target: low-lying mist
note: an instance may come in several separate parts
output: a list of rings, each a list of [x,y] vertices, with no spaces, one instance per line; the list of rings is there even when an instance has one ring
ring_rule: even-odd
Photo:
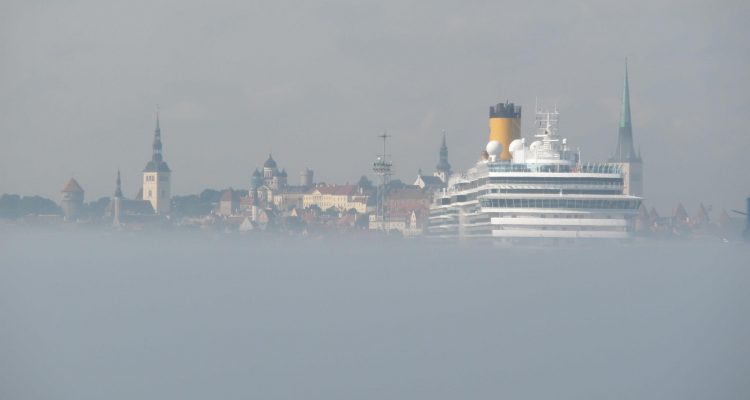
[[[750,245],[712,243],[608,244],[547,247],[505,247],[347,238],[304,240],[261,239],[217,234],[180,234],[26,231],[0,233],[0,399],[385,399],[542,398],[750,399]]]

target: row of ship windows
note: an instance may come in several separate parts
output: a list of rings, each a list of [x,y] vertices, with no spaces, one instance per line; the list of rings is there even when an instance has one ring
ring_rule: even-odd
[[[490,213],[491,217],[498,218],[553,218],[574,219],[578,219],[589,218],[589,215],[579,214],[529,214],[525,213],[521,214],[499,213]],[[609,220],[613,216],[606,214],[601,217]]]
[[[508,213],[491,213],[489,214],[483,214],[471,217],[467,217],[467,220],[471,222],[488,222],[490,218],[542,218],[565,219],[580,219],[591,218],[591,214],[534,214],[524,213],[520,214]],[[430,216],[434,218],[443,216],[447,220],[456,220],[458,216],[457,212],[445,213],[432,212]],[[597,216],[597,218],[608,219],[617,218],[621,218],[622,215],[601,214]]]
[[[490,189],[489,193],[516,193],[539,194],[557,194],[561,193],[566,194],[621,194],[621,187],[617,189],[608,189],[604,188],[600,189],[551,189]]]
[[[454,209],[443,210],[437,209],[439,210],[434,210],[430,212],[430,216],[433,217],[450,216],[454,216],[458,214],[458,210]]]
[[[490,177],[488,183],[524,184],[570,184],[603,185],[622,185],[622,178],[566,178],[544,177]]]
[[[628,231],[628,228],[623,226],[552,226],[538,225],[536,226],[526,225],[524,226],[494,226],[493,228],[497,230],[511,231],[544,230],[571,231],[588,232],[593,231],[616,232],[624,232]]]
[[[462,190],[479,187],[488,184],[532,184],[536,185],[543,184],[568,185],[588,185],[606,187],[621,187],[623,183],[622,178],[565,178],[543,177],[491,177],[479,179],[471,182],[456,185],[456,190]]]
[[[501,163],[494,163],[489,165],[489,171],[494,172],[574,172],[576,171],[584,173],[620,173],[622,169],[618,165],[612,164],[586,164],[575,166],[551,164],[543,165],[523,164]],[[565,152],[569,154],[571,152]]]
[[[582,209],[637,209],[640,204],[640,200],[600,200],[578,199],[481,199],[480,203],[482,207],[517,208],[549,208]]]
[[[464,195],[457,195],[447,199],[447,197],[438,199],[437,203],[443,205],[448,205],[454,202],[464,202],[474,200],[482,195],[489,194],[555,194],[585,194],[594,195],[621,194],[621,190],[607,190],[603,189],[599,190],[582,190],[538,189],[491,189]]]

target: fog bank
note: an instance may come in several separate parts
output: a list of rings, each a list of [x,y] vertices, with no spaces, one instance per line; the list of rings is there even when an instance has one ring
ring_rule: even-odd
[[[294,241],[253,241],[220,235],[170,236],[29,231],[0,234],[0,398],[5,399],[231,399],[536,398],[746,399],[750,394],[750,321],[749,246],[685,243],[548,248],[442,245],[404,241],[371,243],[348,240]]]

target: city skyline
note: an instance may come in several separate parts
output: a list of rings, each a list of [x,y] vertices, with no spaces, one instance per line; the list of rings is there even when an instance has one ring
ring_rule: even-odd
[[[440,2],[420,17],[406,17],[397,11],[413,11],[418,5],[304,6],[269,5],[257,10],[233,4],[234,18],[189,3],[170,31],[159,31],[156,21],[169,15],[170,7],[157,3],[148,17],[124,7],[123,20],[142,24],[144,33],[131,35],[105,25],[115,17],[110,9],[47,5],[40,14],[24,5],[14,5],[18,18],[5,21],[2,50],[10,65],[0,79],[4,115],[0,127],[8,144],[0,150],[0,192],[57,198],[61,185],[73,174],[87,190],[87,201],[112,194],[112,172],[121,169],[126,197],[134,194],[151,137],[155,104],[161,104],[165,154],[174,170],[173,194],[192,194],[204,188],[247,187],[255,164],[272,151],[293,175],[309,166],[321,181],[343,183],[367,175],[378,148],[377,133],[389,130],[396,177],[409,182],[420,168],[429,171],[435,165],[443,129],[447,132],[453,169],[462,172],[474,162],[486,139],[486,106],[508,99],[529,109],[537,97],[543,104],[557,104],[561,112],[561,132],[581,149],[584,161],[607,161],[616,146],[623,59],[629,58],[634,136],[645,159],[645,203],[665,210],[682,200],[689,209],[701,202],[720,208],[741,208],[748,189],[732,182],[729,172],[743,169],[742,155],[750,144],[739,117],[747,91],[747,54],[741,21],[747,5],[726,3],[711,8],[695,3],[672,11],[673,2],[653,3],[636,15],[624,8],[603,9],[581,2],[570,17],[587,29],[567,31],[551,42],[542,40],[562,28],[566,10],[553,7],[534,14],[532,6],[512,5],[522,21],[507,21],[503,28],[484,24],[484,14],[499,10],[489,3],[456,9]],[[90,22],[78,27],[49,17],[61,10],[71,15],[86,13]],[[529,136],[533,114],[523,115],[522,135]],[[273,33],[278,45],[269,48],[258,33]],[[28,30],[41,25],[59,29],[53,38],[46,29],[31,35]],[[569,58],[563,40],[579,43]],[[546,24],[524,25],[531,14]],[[112,55],[114,48],[124,48],[124,56]],[[100,35],[80,36],[92,30]]]
[[[524,398],[749,399],[750,395],[750,181],[746,176],[750,140],[745,121],[750,90],[750,2],[741,0],[525,1],[467,0],[351,0],[271,1],[215,0],[48,1],[0,0],[0,381],[0,399],[391,399]]]

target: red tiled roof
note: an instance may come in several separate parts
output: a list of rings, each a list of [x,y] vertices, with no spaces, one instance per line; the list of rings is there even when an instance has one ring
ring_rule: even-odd
[[[76,192],[81,193],[85,191],[82,188],[74,178],[71,178],[63,188],[61,192],[65,193],[69,193]]]

